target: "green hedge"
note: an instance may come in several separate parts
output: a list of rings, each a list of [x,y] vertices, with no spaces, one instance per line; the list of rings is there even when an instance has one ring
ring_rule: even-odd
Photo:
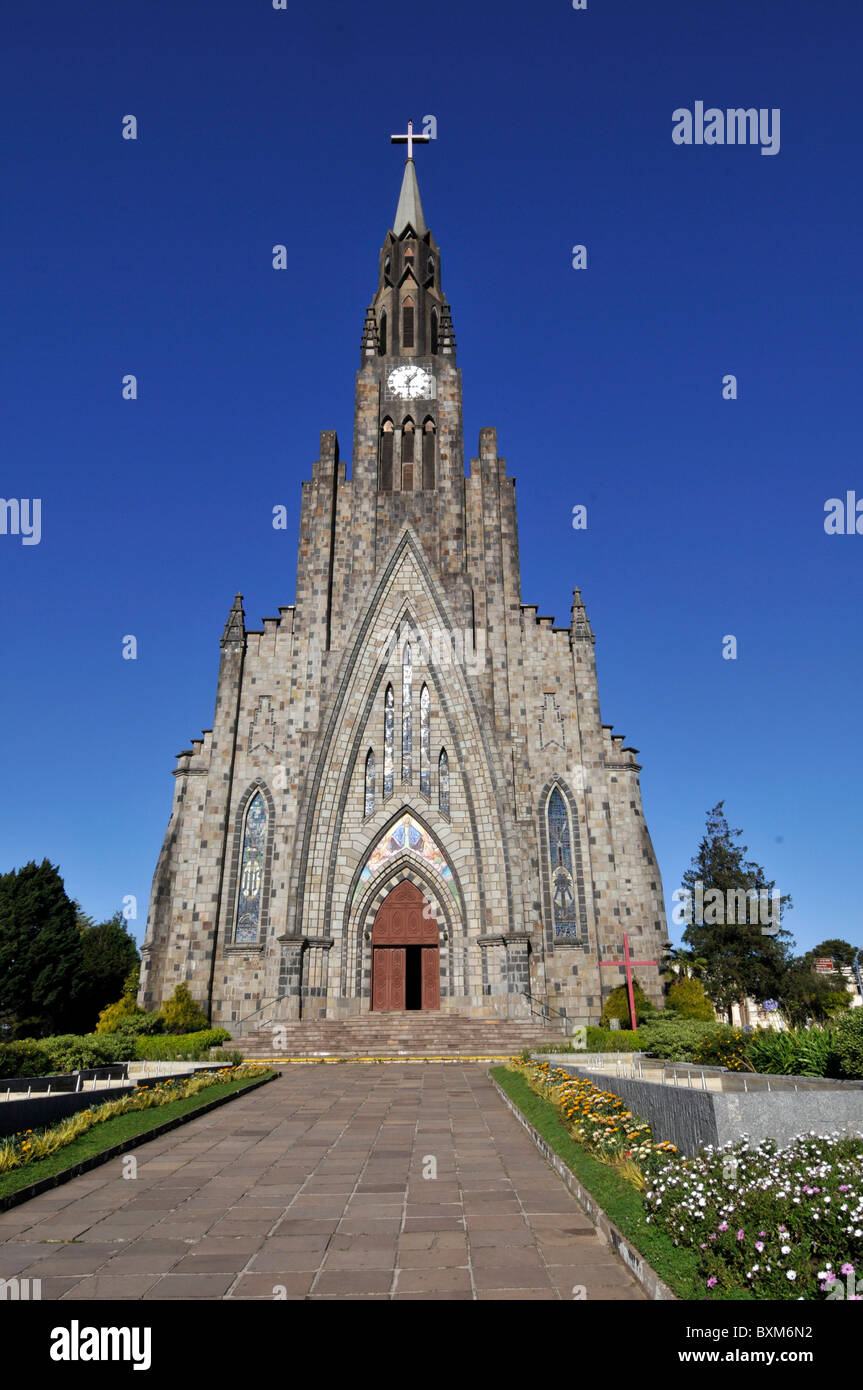
[[[230,1040],[232,1035],[226,1030],[219,1028],[211,1028],[187,1034],[140,1036],[134,1039],[136,1059],[159,1060],[191,1059],[198,1060],[205,1056],[210,1049]]]
[[[136,1036],[128,1033],[76,1035],[62,1035],[40,1039],[29,1039],[0,1043],[0,1078],[39,1076],[90,1069],[132,1060],[172,1060],[189,1058],[196,1061],[206,1056],[211,1048],[230,1040],[230,1032],[217,1028],[184,1035]]]

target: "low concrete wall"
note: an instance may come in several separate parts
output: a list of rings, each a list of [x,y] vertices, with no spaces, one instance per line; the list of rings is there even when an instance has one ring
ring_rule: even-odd
[[[29,1129],[35,1130],[54,1123],[77,1112],[126,1095],[135,1088],[133,1084],[122,1086],[78,1092],[60,1093],[4,1102],[0,1106],[0,1136],[6,1136]]]
[[[600,1089],[616,1093],[632,1112],[650,1123],[655,1138],[668,1140],[690,1156],[706,1145],[721,1146],[745,1135],[755,1143],[770,1137],[783,1144],[810,1130],[822,1134],[840,1132],[863,1136],[863,1090],[856,1086],[844,1089],[836,1083],[826,1082],[822,1091],[809,1084],[806,1090],[781,1089],[743,1093],[701,1091],[649,1081],[620,1077],[556,1059],[555,1064],[572,1076],[592,1082]]]

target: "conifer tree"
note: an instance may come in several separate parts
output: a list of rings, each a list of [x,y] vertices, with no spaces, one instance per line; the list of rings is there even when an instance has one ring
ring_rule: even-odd
[[[58,868],[45,859],[38,866],[34,861],[0,876],[0,1019],[13,1035],[44,1035],[65,1030],[74,1022],[83,982],[83,954],[75,904],[67,895]]]
[[[732,1005],[737,1002],[742,1010],[748,995],[760,1002],[769,997],[780,998],[787,974],[791,934],[781,926],[782,915],[793,906],[788,894],[779,898],[779,924],[769,925],[766,934],[758,917],[758,898],[751,902],[743,922],[739,911],[727,911],[737,895],[772,893],[776,886],[761,866],[745,858],[749,847],[735,842],[743,831],[729,828],[724,812],[723,800],[708,813],[706,832],[688,870],[682,876],[683,888],[690,893],[690,904],[700,897],[716,906],[705,908],[702,921],[690,920],[682,937],[697,958],[704,960],[703,984],[710,1000],[730,1018]]]

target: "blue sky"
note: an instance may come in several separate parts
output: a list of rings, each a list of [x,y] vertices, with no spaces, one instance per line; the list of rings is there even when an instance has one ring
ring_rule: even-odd
[[[3,642],[0,870],[49,856],[87,912],[103,917],[134,893],[142,936],[151,878],[171,805],[173,755],[212,722],[220,635],[234,591],[242,590],[250,627],[294,598],[300,482],[310,476],[320,429],[335,428],[348,456],[363,313],[374,291],[378,250],[394,214],[403,160],[388,134],[435,114],[439,138],[416,155],[425,211],[439,245],[464,379],[467,457],[476,453],[479,427],[494,424],[518,492],[523,599],[568,623],[572,586],[581,586],[596,635],[603,718],[642,752],[644,804],[670,902],[717,799],[796,910],[787,919],[802,948],[835,934],[863,943],[859,900],[863,537],[824,534],[824,501],[863,487],[860,447],[859,69],[863,15],[857,1],[732,0],[723,6],[595,0],[576,13],[569,0],[412,6],[331,2],[276,11],[267,0],[72,6],[49,2],[6,10],[0,88],[4,152],[1,496],[42,498],[42,543],[0,535]],[[781,148],[674,145],[671,112],[704,104],[781,109]],[[139,660],[121,660],[122,636],[137,635]],[[139,400],[121,400],[121,378],[137,375]],[[572,506],[588,505],[588,530],[572,531]],[[271,269],[273,244],[288,246],[288,270]],[[739,399],[722,401],[724,374],[738,376]],[[572,270],[572,245],[587,245],[588,269]],[[271,529],[275,504],[288,507],[288,531]],[[138,118],[138,141],[121,139],[122,117]],[[724,635],[738,637],[738,660],[722,660]]]

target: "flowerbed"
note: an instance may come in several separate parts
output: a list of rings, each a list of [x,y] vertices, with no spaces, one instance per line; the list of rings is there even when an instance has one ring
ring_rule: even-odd
[[[659,1167],[644,1198],[649,1220],[665,1230],[676,1244],[696,1248],[708,1298],[743,1285],[758,1299],[810,1299],[824,1297],[850,1274],[852,1286],[863,1273],[863,1138],[802,1135],[782,1149],[770,1139],[752,1147],[744,1140],[717,1150],[708,1149],[694,1159],[677,1158]]]
[[[604,1091],[589,1081],[574,1078],[560,1068],[552,1068],[548,1062],[536,1063],[512,1063],[510,1069],[519,1072],[534,1091],[555,1105],[561,1118],[572,1136],[593,1156],[623,1170],[636,1187],[644,1187],[646,1173],[654,1170],[671,1154],[677,1154],[677,1148],[667,1141],[656,1142],[648,1123],[633,1115],[618,1096],[609,1091]]]
[[[129,1095],[78,1112],[52,1126],[37,1131],[27,1130],[0,1140],[0,1175],[39,1161],[71,1143],[96,1125],[134,1111],[141,1111],[191,1097],[212,1086],[226,1082],[262,1076],[271,1069],[267,1064],[247,1064],[178,1080],[169,1080],[147,1088],[139,1086]]]

